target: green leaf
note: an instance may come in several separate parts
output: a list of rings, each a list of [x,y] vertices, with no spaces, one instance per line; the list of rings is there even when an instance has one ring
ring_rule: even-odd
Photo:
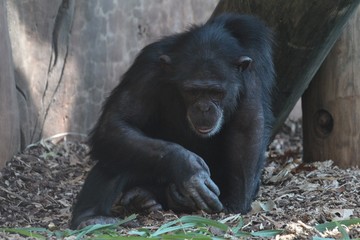
[[[94,237],[90,238],[86,238],[92,240],[130,240],[128,239],[135,240],[146,240],[150,239],[145,237],[131,236],[113,236],[105,235],[101,235],[99,236]]]
[[[259,237],[272,237],[277,236],[277,235],[282,233],[284,231],[282,230],[278,230],[274,229],[276,230],[266,230],[254,232],[251,233],[252,236]]]
[[[239,222],[236,227],[235,227],[231,229],[234,234],[235,232],[235,234],[240,231],[240,229],[244,226],[244,222],[242,216],[239,220]]]
[[[345,220],[333,222],[323,223],[325,224],[319,224],[314,227],[318,230],[318,231],[323,232],[327,230],[333,230],[336,226],[337,228],[337,224],[346,225],[344,226],[349,226],[353,225],[360,224],[360,218],[356,218],[356,219]]]
[[[174,220],[166,223],[161,226],[160,226],[158,230],[170,227],[170,226],[175,225],[180,222],[180,219],[176,219],[178,220]]]
[[[215,238],[213,238],[208,236],[200,235],[202,234],[190,233],[186,234],[188,233],[180,234],[181,233],[177,234],[169,234],[163,235],[162,234],[161,239],[172,239],[170,240],[177,239],[186,239],[207,240],[211,240]]]
[[[197,216],[185,216],[180,218],[180,221],[184,223],[193,223],[197,225],[206,224],[204,225],[215,227],[221,230],[226,231],[230,228],[225,224],[215,220],[209,219],[203,217]]]
[[[344,228],[345,227],[342,227],[340,223],[336,222],[339,232],[341,233],[344,238],[344,240],[350,240],[350,238],[348,234]]]
[[[132,220],[136,218],[137,214],[133,214],[128,217],[122,220],[119,220],[117,223],[113,224],[98,224],[87,226],[82,229],[77,231],[78,234],[76,240],[80,239],[84,236],[88,234],[92,233],[99,230],[110,228],[115,228],[122,224],[123,224]]]
[[[0,228],[0,231],[3,231],[9,233],[13,233],[28,237],[31,237],[39,239],[45,239],[47,238],[39,234],[33,232],[33,230],[34,228],[25,229],[27,228]],[[41,228],[37,229],[47,233],[48,231],[48,230]]]
[[[170,228],[169,227],[177,224],[177,222],[178,224],[180,220],[178,218],[177,220],[171,221],[165,224],[164,224],[158,228],[159,229],[152,234],[158,235],[158,232],[160,232],[164,229]]]
[[[327,238],[317,237],[313,237],[312,240],[336,240],[333,238]]]
[[[105,229],[110,227],[112,228],[116,227],[116,224],[94,224],[96,225],[91,225],[86,227],[82,229],[81,230],[79,234],[78,234],[76,239],[79,240],[84,236],[88,234],[92,233],[99,230]]]
[[[135,219],[136,219],[137,215],[138,214],[133,214],[129,216],[122,220],[121,220],[115,224],[116,226],[123,225],[123,224],[131,221]]]
[[[192,223],[185,223],[185,224],[174,226],[162,229],[160,231],[158,230],[154,233],[149,236],[153,237],[158,236],[163,234],[166,233],[175,231],[180,230],[184,230],[188,228],[191,228],[196,226],[196,224]]]
[[[251,233],[242,231],[239,231],[235,233],[235,236],[238,237],[251,237],[252,236]]]

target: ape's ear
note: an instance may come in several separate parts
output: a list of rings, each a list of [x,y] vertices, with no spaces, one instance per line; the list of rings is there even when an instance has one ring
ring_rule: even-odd
[[[163,54],[159,56],[160,68],[165,71],[170,71],[172,68],[172,59],[167,55]]]
[[[164,55],[160,55],[159,58],[159,59],[162,65],[163,64],[167,65],[171,64],[171,59],[168,55],[162,54]]]

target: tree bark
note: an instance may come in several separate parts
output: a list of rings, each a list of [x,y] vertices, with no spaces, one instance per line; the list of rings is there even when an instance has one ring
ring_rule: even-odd
[[[358,7],[356,14],[350,19],[340,38],[334,46],[314,78],[303,96],[303,107],[304,153],[303,158],[305,162],[320,161],[331,159],[341,167],[360,166],[360,58],[360,7]]]
[[[275,94],[273,103],[276,120],[274,127],[274,135],[281,126],[292,109],[307,87],[337,39],[340,35],[343,27],[360,2],[360,0],[318,0],[314,1],[294,0],[225,0],[221,0],[214,12],[214,16],[224,12],[236,12],[257,15],[265,21],[275,31],[275,40],[276,44],[274,61],[277,73],[277,84],[278,92]]]
[[[14,79],[14,70],[13,61],[11,53],[10,41],[8,33],[8,29],[5,6],[5,1],[0,0],[0,34],[1,38],[0,43],[0,51],[1,55],[0,60],[0,137],[1,141],[0,148],[0,169],[4,166],[5,162],[12,157],[13,153],[19,150],[20,144],[19,127],[19,112],[16,94],[16,87]]]

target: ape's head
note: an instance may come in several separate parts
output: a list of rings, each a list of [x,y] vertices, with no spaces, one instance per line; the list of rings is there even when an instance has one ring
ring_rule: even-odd
[[[167,55],[163,55],[159,57],[163,63],[175,68],[174,72],[178,73],[174,79],[177,89],[181,96],[186,108],[186,118],[190,127],[198,136],[205,137],[209,137],[214,135],[219,132],[224,122],[224,112],[232,112],[236,109],[238,95],[241,88],[241,84],[239,76],[250,66],[252,59],[246,56],[240,56],[232,62],[227,59],[219,58],[210,58],[204,59],[203,55],[199,58],[194,57],[187,60],[185,64],[181,62],[177,64]],[[189,68],[187,72],[184,67],[193,61],[192,66],[198,66],[195,68]],[[213,56],[216,56],[216,51],[214,51]],[[215,67],[223,66],[221,69]]]

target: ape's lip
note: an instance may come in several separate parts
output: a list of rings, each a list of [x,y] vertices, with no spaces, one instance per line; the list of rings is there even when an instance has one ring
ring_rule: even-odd
[[[213,129],[213,127],[199,127],[198,126],[197,131],[202,134],[206,134],[210,133]]]

